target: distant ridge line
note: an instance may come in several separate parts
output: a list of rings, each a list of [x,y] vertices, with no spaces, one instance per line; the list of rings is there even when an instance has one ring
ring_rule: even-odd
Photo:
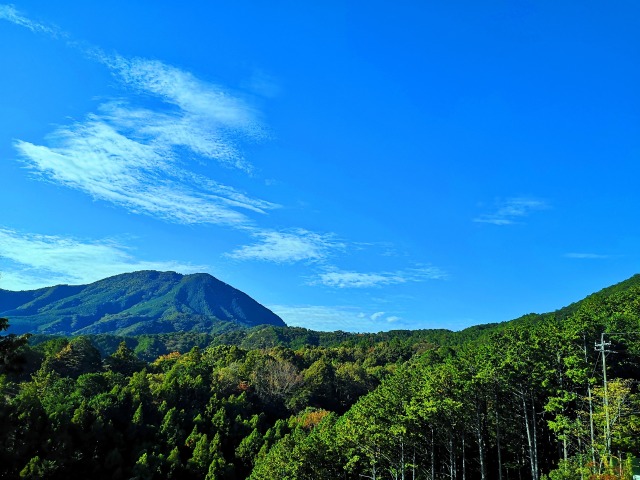
[[[286,326],[283,320],[274,313],[243,292],[206,273],[198,273],[185,275],[174,272],[161,272],[153,270],[145,270],[116,275],[85,285],[58,285],[31,290],[13,291],[0,289],[0,316],[10,318],[10,333],[40,333],[66,335],[107,333],[120,334],[166,333],[184,331],[211,333],[234,327],[249,327],[264,324],[278,326]]]

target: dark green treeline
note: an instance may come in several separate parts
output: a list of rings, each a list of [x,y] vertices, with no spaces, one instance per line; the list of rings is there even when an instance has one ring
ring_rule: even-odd
[[[141,360],[124,342],[105,357],[89,338],[51,339],[29,347],[21,346],[21,373],[14,353],[2,368],[0,379],[0,478],[187,479],[457,479],[631,479],[633,457],[640,453],[640,287],[632,284],[592,296],[570,308],[546,316],[534,315],[457,338],[439,332],[440,343],[421,335],[398,334],[375,339],[349,337],[326,346],[304,344],[250,348],[233,345],[203,345],[184,353],[166,353],[150,361]],[[601,350],[605,350],[607,389],[603,389],[603,359]],[[603,337],[607,345],[596,348]]]

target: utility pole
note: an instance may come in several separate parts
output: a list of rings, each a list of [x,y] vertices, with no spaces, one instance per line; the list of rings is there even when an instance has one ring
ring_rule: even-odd
[[[602,357],[603,380],[604,394],[603,402],[605,411],[605,418],[606,422],[605,431],[605,437],[606,453],[609,459],[611,457],[611,430],[609,410],[609,403],[607,385],[606,357],[606,353],[616,353],[615,351],[606,349],[611,346],[611,342],[605,342],[604,337],[606,335],[622,336],[633,335],[640,336],[640,331],[630,331],[628,332],[601,332],[601,340],[599,344],[595,342],[595,350],[601,353]]]
[[[604,394],[604,405],[606,425],[605,426],[605,444],[607,457],[611,457],[611,446],[610,423],[608,395],[607,385],[606,366],[606,353],[611,352],[605,348],[611,346],[611,342],[604,342],[604,331],[601,335],[601,340],[600,344],[596,343],[594,348],[601,353],[602,359],[603,380]]]

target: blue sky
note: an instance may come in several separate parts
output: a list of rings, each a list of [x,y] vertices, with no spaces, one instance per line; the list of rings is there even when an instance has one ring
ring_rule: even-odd
[[[209,273],[242,290],[279,314],[289,324],[321,330],[377,331],[401,328],[463,328],[475,324],[508,320],[527,313],[552,311],[638,272],[640,236],[638,179],[640,154],[640,6],[635,2],[315,2],[151,2],[27,1],[0,5],[0,179],[0,288],[19,290],[64,283],[86,283],[127,271],[151,269]]]

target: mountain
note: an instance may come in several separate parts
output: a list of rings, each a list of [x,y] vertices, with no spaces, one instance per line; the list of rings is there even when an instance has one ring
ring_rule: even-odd
[[[498,331],[508,327],[514,324],[519,324],[534,325],[547,319],[554,318],[560,321],[567,319],[580,311],[584,311],[595,306],[599,309],[607,308],[612,311],[625,308],[622,304],[637,302],[640,297],[640,274],[637,274],[625,280],[595,292],[578,301],[572,303],[553,312],[541,313],[529,313],[515,319],[495,324],[488,324],[489,331]],[[473,329],[477,327],[469,327]]]
[[[208,274],[183,275],[173,272],[141,271],[113,276],[87,285],[61,285],[27,291],[11,291],[0,289],[0,317],[9,318],[11,327],[8,333],[40,333],[66,335],[107,333],[123,335],[193,331],[210,333],[224,330],[234,326],[250,327],[263,324],[286,326],[281,318],[242,292]]]

